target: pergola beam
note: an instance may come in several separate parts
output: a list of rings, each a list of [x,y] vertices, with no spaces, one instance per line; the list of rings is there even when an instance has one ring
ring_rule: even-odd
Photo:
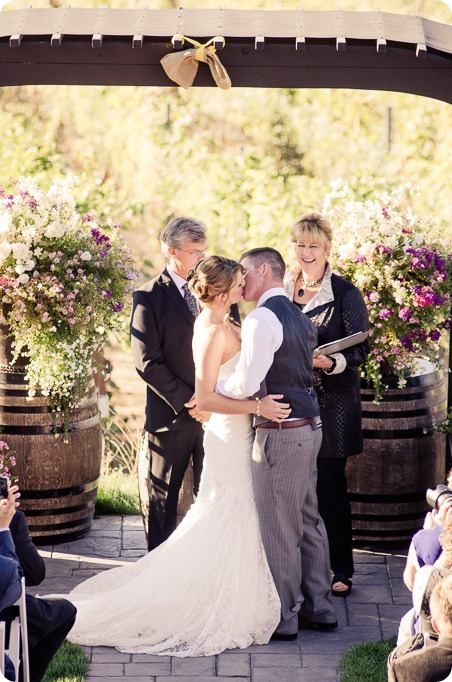
[[[132,10],[67,8],[11,10],[0,13],[0,86],[40,84],[175,86],[164,73],[159,60],[173,50],[171,38],[178,33],[181,49],[191,46],[182,39],[186,35],[202,43],[216,36],[224,36],[226,43],[219,56],[235,87],[306,88],[336,88],[399,91],[452,102],[452,27],[415,16],[405,16],[380,12],[232,10]],[[215,87],[208,68],[201,64],[194,87]]]

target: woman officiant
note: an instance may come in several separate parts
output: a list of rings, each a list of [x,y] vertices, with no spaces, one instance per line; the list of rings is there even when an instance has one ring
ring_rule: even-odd
[[[361,453],[363,448],[361,428],[361,407],[359,367],[365,360],[370,348],[367,340],[341,352],[328,355],[319,354],[313,361],[323,429],[323,442],[318,458],[318,480],[317,489],[320,513],[324,520],[328,535],[332,571],[334,575],[332,582],[332,593],[336,596],[346,596],[351,592],[353,571],[351,513],[345,469],[348,456]],[[296,261],[294,268],[289,271],[285,283],[286,291],[295,304],[309,317],[318,329],[318,346],[369,329],[367,309],[361,293],[351,282],[333,273],[328,262],[332,244],[332,231],[329,221],[319,213],[305,213],[294,222],[290,231]]]

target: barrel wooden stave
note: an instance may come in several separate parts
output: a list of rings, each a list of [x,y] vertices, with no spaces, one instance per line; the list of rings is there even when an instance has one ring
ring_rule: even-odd
[[[367,546],[384,545],[400,546],[408,544],[414,532],[422,527],[424,517],[429,508],[425,499],[425,490],[444,480],[445,470],[445,438],[443,434],[432,431],[432,425],[446,418],[447,397],[443,371],[438,370],[425,375],[408,378],[406,387],[399,389],[394,381],[379,403],[373,402],[373,390],[362,388],[362,394],[364,450],[362,454],[349,458],[347,465],[347,478],[352,510],[352,525],[355,546]]]
[[[17,465],[13,473],[18,477],[21,491],[21,508],[26,514],[31,536],[37,544],[69,541],[87,535],[91,526],[100,471],[102,446],[102,433],[97,394],[93,380],[86,395],[78,408],[69,411],[67,415],[67,437],[64,433],[64,415],[60,413],[52,414],[49,398],[39,394],[30,400],[23,372],[10,372],[0,372],[0,434],[17,454]],[[52,433],[56,426],[57,433]]]

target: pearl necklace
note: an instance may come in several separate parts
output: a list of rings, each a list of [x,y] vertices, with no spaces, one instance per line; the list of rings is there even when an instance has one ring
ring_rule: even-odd
[[[301,298],[304,294],[304,289],[303,287],[308,288],[313,287],[319,285],[322,281],[324,277],[324,273],[320,278],[314,281],[310,282],[303,281],[302,283],[302,287],[300,288],[298,292],[298,297]]]

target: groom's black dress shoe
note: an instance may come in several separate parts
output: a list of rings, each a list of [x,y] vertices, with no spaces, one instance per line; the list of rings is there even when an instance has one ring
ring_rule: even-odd
[[[338,622],[336,621],[328,623],[311,621],[299,615],[298,619],[298,623],[299,629],[309,629],[322,632],[332,631],[338,627]]]
[[[293,641],[297,639],[297,633],[289,634],[274,632],[271,637],[270,639],[274,641]]]

